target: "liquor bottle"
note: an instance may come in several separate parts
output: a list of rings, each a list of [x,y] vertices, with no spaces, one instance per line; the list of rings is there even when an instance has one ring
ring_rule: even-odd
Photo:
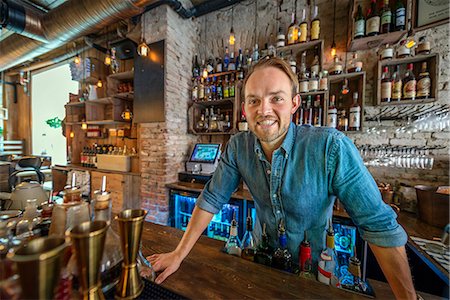
[[[209,58],[207,62],[206,68],[208,73],[210,74],[214,72],[214,60],[213,58]]]
[[[359,292],[364,292],[366,291],[368,287],[366,283],[361,279],[361,265],[360,261],[356,256],[356,246],[354,246],[353,252],[354,252],[353,256],[349,258],[349,265],[348,269],[349,273],[353,276],[353,284],[352,289]]]
[[[234,51],[231,51],[230,56],[230,58],[228,66],[228,71],[234,71],[236,70],[236,66],[234,54]]]
[[[292,13],[291,21],[292,19],[292,21],[288,29],[287,35],[287,39],[288,45],[294,44],[298,42],[299,31],[299,27],[295,18],[295,13]]]
[[[335,236],[333,228],[331,219],[330,218],[328,228],[326,232],[326,248],[322,251],[321,256],[322,261],[319,262],[318,271],[318,280],[323,283],[330,285],[333,287],[339,287],[339,269],[336,250],[335,249]]]
[[[239,123],[238,124],[238,130],[241,131],[248,131],[248,123],[247,123],[245,115],[242,112],[241,117],[241,119]]]
[[[191,93],[191,98],[193,102],[199,101],[198,100],[198,80],[197,78],[193,78],[193,83]]]
[[[262,231],[261,242],[259,246],[257,247],[256,252],[254,257],[254,261],[257,263],[263,264],[267,266],[271,266],[272,262],[272,250],[270,246],[269,245],[269,238],[266,232],[266,223],[263,223],[263,227]]]
[[[318,17],[318,6],[314,6],[313,11],[313,19],[311,23],[311,41],[318,40],[320,36],[320,20]]]
[[[328,72],[327,70],[323,70],[319,75],[319,90],[324,91],[328,90]]]
[[[228,71],[230,60],[229,51],[227,45],[225,48],[225,53],[223,63],[223,69],[224,71]]]
[[[273,43],[273,34],[271,34],[270,37],[270,42],[268,47],[267,48],[267,54],[269,58],[274,57],[276,57],[276,48]]]
[[[383,71],[381,79],[381,101],[384,102],[389,102],[391,101],[392,91],[392,81],[390,77],[389,71],[387,66],[386,65],[383,69]]]
[[[392,23],[392,13],[389,4],[389,0],[384,0],[384,4],[382,9],[381,20],[381,33],[387,33],[391,31]]]
[[[251,215],[251,211],[250,208],[248,211],[248,215],[246,221],[246,231],[242,240],[242,251],[241,256],[242,258],[247,260],[254,261],[254,259],[256,251],[256,247],[255,242],[253,236],[253,221]]]
[[[290,55],[289,60],[289,64],[293,73],[296,74],[297,70],[296,61],[294,54],[293,56],[293,51],[292,49]]]
[[[201,132],[205,130],[205,115],[206,114],[202,113],[200,118],[198,122],[196,124],[196,130],[199,132]]]
[[[252,64],[252,58],[249,52],[249,49],[246,49],[244,59],[245,57],[245,62],[246,62],[245,66],[247,70],[249,70]]]
[[[306,102],[305,100],[301,100],[300,106],[297,111],[296,114],[296,119],[295,121],[297,125],[303,125],[304,123],[303,117],[304,115],[304,110],[306,106]]]
[[[235,88],[234,75],[232,74],[230,78],[229,89],[229,97],[231,98],[235,97]]]
[[[358,92],[354,92],[353,97],[353,103],[349,110],[350,111],[349,130],[353,131],[357,131],[360,130],[361,122],[361,108],[359,104],[358,103]]]
[[[400,43],[400,44],[397,49],[397,57],[400,58],[405,58],[411,56],[411,49],[406,46],[406,40],[402,40]]]
[[[210,101],[212,100],[211,89],[209,78],[206,78],[205,89],[204,87],[205,91],[205,101]]]
[[[337,126],[337,109],[335,105],[335,95],[331,95],[330,100],[330,104],[328,109],[327,122],[327,126],[332,128],[336,128]]]
[[[301,242],[300,247],[299,254],[299,258],[300,276],[306,278],[314,278],[314,276],[312,272],[312,262],[311,247],[310,243],[307,239],[307,233],[305,230],[305,235],[304,240]]]
[[[221,78],[219,77],[216,89],[217,99],[219,100],[223,99],[223,87]]]
[[[302,22],[299,24],[298,39],[299,42],[303,43],[307,41],[308,29],[308,24],[306,20],[306,9],[302,9]]]
[[[237,222],[235,218],[235,211],[233,214],[233,220],[231,221],[231,225],[229,233],[229,237],[225,245],[225,249],[228,254],[237,256],[241,257],[241,245],[240,241],[238,237],[237,224]]]
[[[342,73],[343,71],[343,67],[339,60],[339,58],[340,57],[336,56],[334,57],[334,61],[329,71],[329,74],[332,75],[338,75]]]
[[[431,50],[431,46],[429,40],[428,42],[426,36],[423,36],[419,38],[419,43],[416,50],[416,53],[420,55],[424,55],[429,54]]]
[[[280,23],[279,29],[277,35],[277,41],[276,46],[277,48],[286,46],[285,45],[285,35],[282,27]]]
[[[403,99],[406,100],[415,100],[416,96],[416,82],[417,84],[413,71],[413,65],[414,64],[410,63],[407,66],[407,70],[403,79]]]
[[[365,36],[365,28],[366,24],[365,19],[362,13],[362,9],[360,5],[358,5],[357,12],[354,22],[354,34],[353,38],[356,39],[361,38]]]
[[[259,59],[259,47],[257,43],[256,43],[254,47],[252,55],[252,59],[253,63],[257,63]]]
[[[313,125],[316,127],[321,127],[322,125],[322,113],[321,100],[320,95],[316,95],[316,99],[314,103],[314,120]]]
[[[203,81],[205,79],[201,78],[199,83],[198,86],[198,100],[200,101],[204,101],[205,93],[205,89]]]
[[[420,99],[426,99],[430,97],[431,80],[430,77],[429,73],[427,69],[427,63],[423,61],[422,66],[421,72],[419,75],[417,83],[417,98]]]
[[[243,58],[242,49],[239,49],[238,55],[236,59],[236,70],[241,71],[243,67]]]
[[[406,10],[402,0],[398,0],[396,1],[395,10],[395,31],[398,31],[405,30],[406,18]]]
[[[320,69],[319,54],[318,47],[316,46],[314,50],[314,58],[311,67],[311,73],[319,74]]]
[[[380,23],[380,16],[377,10],[377,5],[376,0],[371,0],[371,6],[368,13],[366,23],[366,35],[369,36],[379,35]]]
[[[346,115],[346,110],[344,109],[340,109],[338,115],[339,115],[338,120],[338,130],[343,131],[347,131],[348,129],[348,119]]]
[[[303,51],[301,55],[300,75],[299,88],[299,92],[301,93],[305,93],[309,91],[308,80],[308,76],[306,70],[306,51]]]
[[[229,87],[228,76],[225,76],[225,82],[223,84],[223,98],[229,98],[230,96],[230,92],[229,94],[230,90]]]
[[[279,228],[279,244],[278,248],[274,251],[272,258],[272,267],[280,269],[286,271],[290,272],[292,268],[292,255],[287,248],[287,238],[284,225],[283,220],[281,220]]]
[[[222,59],[218,57],[216,59],[216,72],[219,73],[223,71],[223,68]]]
[[[200,76],[200,66],[198,62],[198,57],[196,53],[193,66],[193,77],[196,78]]]
[[[311,97],[311,95],[309,95],[308,94],[307,99],[303,114],[303,124],[313,125],[312,124],[312,120],[313,114],[311,102],[312,102]]]
[[[382,48],[381,53],[381,60],[390,59],[394,58],[393,57],[394,52],[392,46],[391,48],[389,44],[386,44],[384,48]]]
[[[357,72],[361,72],[362,70],[362,65],[363,65],[362,61],[358,59],[358,56],[356,52],[354,52],[352,56],[352,58],[349,64],[349,67],[347,71],[349,73]]]
[[[400,66],[396,64],[395,71],[392,76],[392,101],[400,101],[402,97],[402,79],[400,75]]]
[[[315,72],[311,72],[311,75],[308,84],[308,88],[309,92],[314,92],[318,90],[319,86],[319,79]]]
[[[214,100],[212,101],[217,100],[217,92],[216,77],[214,76],[211,82],[210,87],[211,99]]]

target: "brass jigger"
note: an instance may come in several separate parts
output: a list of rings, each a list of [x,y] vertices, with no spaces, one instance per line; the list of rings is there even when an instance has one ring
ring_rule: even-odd
[[[83,299],[96,300],[105,298],[101,289],[100,272],[100,265],[103,253],[108,225],[106,221],[93,221],[91,222],[84,222],[72,228],[68,233],[71,238],[77,266],[80,285],[80,289]]]
[[[141,293],[144,287],[144,284],[139,274],[137,263],[137,255],[139,250],[143,226],[144,219],[148,212],[146,210],[138,209],[128,209],[119,213],[115,218],[118,222],[123,258],[122,271],[119,283],[116,287],[116,292],[115,299],[129,299],[138,297]]]
[[[13,253],[9,253],[8,257],[17,264],[17,269],[20,277],[20,281],[22,289],[21,299],[54,299],[54,292],[60,278],[60,273],[63,262],[64,253],[68,245],[63,237],[41,237],[21,246]]]

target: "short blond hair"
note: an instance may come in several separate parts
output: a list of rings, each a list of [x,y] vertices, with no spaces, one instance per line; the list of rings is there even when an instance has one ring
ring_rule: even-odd
[[[256,70],[268,67],[272,67],[276,68],[280,70],[287,75],[291,82],[292,90],[292,98],[298,94],[299,87],[299,83],[296,74],[292,70],[289,64],[284,60],[280,58],[276,57],[269,58],[264,58],[260,59],[258,63],[253,66],[248,73],[243,82],[243,91],[244,91],[243,95],[245,98],[245,88],[248,80],[251,76]]]

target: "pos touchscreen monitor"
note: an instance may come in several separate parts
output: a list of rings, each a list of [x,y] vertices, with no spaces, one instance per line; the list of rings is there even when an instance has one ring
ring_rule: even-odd
[[[221,144],[197,143],[194,148],[192,152],[189,160],[186,164],[186,171],[196,173],[210,174],[214,172],[217,166],[220,155],[220,148]]]

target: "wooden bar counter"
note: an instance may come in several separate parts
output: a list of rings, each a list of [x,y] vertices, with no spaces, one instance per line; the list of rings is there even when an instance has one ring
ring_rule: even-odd
[[[341,290],[335,289],[322,284],[317,281],[304,279],[297,276],[238,258],[221,252],[224,243],[207,237],[201,236],[191,252],[183,262],[178,271],[171,276],[161,285],[191,299],[269,299],[273,298],[306,299],[369,299],[362,296]],[[177,229],[145,222],[142,238],[143,254],[147,256],[156,253],[168,252],[174,250],[182,236],[183,232]],[[386,283],[370,280],[370,283],[374,289],[377,299],[394,299],[392,291]],[[439,299],[437,297],[420,293],[427,299]]]

